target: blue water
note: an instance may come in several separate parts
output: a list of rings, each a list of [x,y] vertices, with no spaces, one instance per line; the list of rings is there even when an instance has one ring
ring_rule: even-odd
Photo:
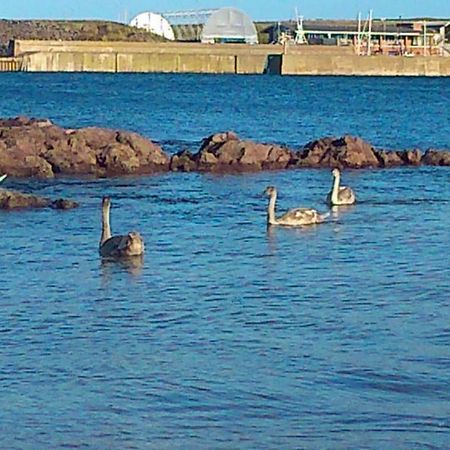
[[[346,171],[342,180],[357,192],[358,205],[332,213],[328,223],[307,229],[266,229],[264,188],[271,183],[279,188],[278,210],[304,205],[326,211],[324,200],[331,182],[329,170],[298,170],[239,175],[169,174],[137,178],[29,180],[7,179],[3,186],[55,197],[63,196],[81,201],[80,209],[69,211],[46,210],[0,213],[1,291],[0,336],[0,449],[88,448],[93,449],[320,449],[449,448],[450,436],[450,168],[422,168]],[[357,133],[382,148],[450,147],[449,80],[412,78],[303,78],[170,75],[89,75],[1,74],[0,116],[24,114],[48,117],[65,126],[99,125],[134,129],[176,150],[185,145],[195,149],[199,140],[212,132],[233,129],[246,138],[297,145],[326,134]],[[136,229],[144,236],[148,248],[143,261],[134,264],[102,263],[96,251],[100,232],[100,198],[105,194],[112,195],[112,226],[115,233]]]

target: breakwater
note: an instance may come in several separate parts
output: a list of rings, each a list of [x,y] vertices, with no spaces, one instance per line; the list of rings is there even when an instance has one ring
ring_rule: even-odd
[[[148,43],[114,42],[60,41],[25,41],[19,40],[14,42],[14,55],[21,60],[22,70],[32,72],[109,72],[113,73],[136,72],[246,74],[261,74],[266,72],[284,75],[350,75],[373,76],[450,76],[450,58],[434,56],[423,57],[379,56],[362,57],[354,55],[351,47],[301,46],[284,48],[276,45],[257,45],[221,44],[209,45],[194,43]]]

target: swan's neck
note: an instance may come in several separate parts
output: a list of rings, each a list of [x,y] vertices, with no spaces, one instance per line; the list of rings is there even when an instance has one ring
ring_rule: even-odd
[[[332,190],[331,199],[332,203],[336,203],[338,202],[338,198],[340,183],[340,174],[336,174],[338,175],[334,175],[334,177],[332,186]]]
[[[110,206],[108,205],[104,205],[102,209],[102,232],[101,236],[100,245],[101,245],[112,236],[111,232],[110,223]]]
[[[275,192],[271,194],[268,207],[267,216],[267,222],[270,226],[277,223],[275,215],[275,205],[277,197],[277,193]]]

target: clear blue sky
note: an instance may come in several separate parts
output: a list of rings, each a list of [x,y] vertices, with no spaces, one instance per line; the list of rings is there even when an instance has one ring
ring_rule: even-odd
[[[112,20],[124,19],[126,13],[128,20],[138,13],[144,11],[170,11],[221,7],[226,6],[232,6],[242,9],[255,20],[267,20],[290,19],[295,16],[294,7],[298,8],[300,14],[307,18],[355,18],[360,10],[364,17],[371,7],[374,12],[374,16],[379,18],[386,17],[390,18],[419,16],[442,17],[450,18],[450,0],[305,0],[301,1],[279,0],[122,0],[0,0],[0,18],[16,19],[35,18],[87,19],[92,18]]]

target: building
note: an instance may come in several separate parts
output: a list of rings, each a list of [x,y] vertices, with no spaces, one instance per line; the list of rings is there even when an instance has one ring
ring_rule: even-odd
[[[131,20],[129,25],[132,26],[143,29],[157,35],[165,38],[169,40],[175,40],[175,36],[172,28],[168,20],[163,16],[161,14],[149,12],[144,12],[139,14]]]
[[[170,40],[209,43],[227,43],[231,42],[236,43],[241,43],[254,44],[258,43],[258,36],[256,28],[252,20],[241,10],[234,8],[220,8],[220,9],[189,11],[182,11],[161,13],[143,12],[131,20],[130,25],[145,29]]]
[[[430,20],[414,19],[408,20],[374,19],[365,21],[351,20],[303,20],[302,25],[302,32],[306,39],[306,43],[312,45],[321,45],[354,46],[356,54],[370,54],[405,55],[409,56],[418,55],[447,55],[449,20]],[[280,41],[280,36],[290,36],[293,42],[298,31],[298,23],[293,21],[286,21],[261,27],[260,31],[265,41],[275,43]]]
[[[241,10],[234,8],[221,8],[213,13],[208,19],[203,28],[201,36],[201,42],[205,43],[226,42],[230,42],[252,44],[258,43],[258,37],[256,27],[250,18]]]

